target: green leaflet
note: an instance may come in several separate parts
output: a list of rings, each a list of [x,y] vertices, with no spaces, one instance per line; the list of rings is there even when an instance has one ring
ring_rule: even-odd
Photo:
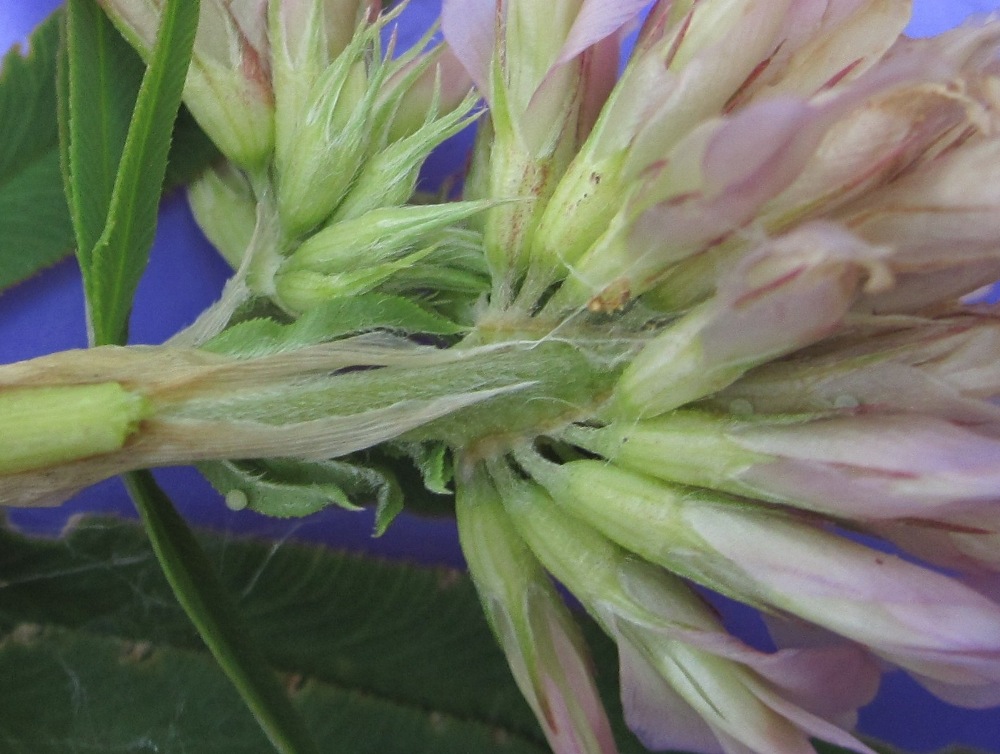
[[[423,443],[399,442],[388,443],[385,449],[390,455],[397,454],[411,458],[422,478],[423,486],[429,491],[438,495],[448,495],[452,493],[449,486],[453,479],[454,471],[447,446],[442,443],[427,442]]]
[[[73,751],[113,752],[182,751],[191,754],[266,754],[271,748],[224,679],[206,657],[170,648],[57,631],[34,637],[26,630],[0,648],[0,702],[4,708],[4,732],[0,734],[0,747],[9,754],[62,754]],[[418,754],[544,754],[545,747],[520,739],[509,740],[499,747],[495,731],[463,720],[429,716],[421,711],[317,682],[309,682],[295,693],[297,706],[317,738],[329,746],[325,751],[365,754],[397,753]],[[73,683],[78,684],[82,697],[75,695]]]
[[[15,49],[4,58],[0,75],[0,126],[4,135],[0,142],[0,290],[28,277],[39,269],[52,264],[67,253],[72,244],[72,229],[66,209],[59,169],[57,142],[55,77],[59,30],[58,18],[50,18],[31,36],[29,56],[23,59]]]
[[[248,633],[247,624],[230,595],[217,578],[215,570],[194,536],[169,499],[158,487],[150,473],[143,471],[125,475],[125,484],[140,514],[158,563],[176,598],[221,668],[231,681],[276,750],[282,754],[318,754],[318,750],[265,659],[261,650]]]
[[[334,504],[348,510],[356,510],[374,504],[376,509],[375,537],[384,534],[391,522],[405,507],[409,512],[429,516],[449,516],[453,514],[453,504],[447,487],[452,477],[451,460],[444,445],[397,442],[373,450],[325,461],[300,461],[288,459],[203,462],[197,468],[234,509],[248,508],[268,516],[283,518],[307,516]]]
[[[64,24],[65,64],[60,66],[60,122],[64,137],[61,141],[63,171],[81,265],[86,272],[92,264],[92,254],[107,224],[116,179],[145,67],[142,62],[120,36],[98,4],[90,0],[69,0]]]
[[[165,0],[156,41],[126,131],[107,122],[107,114],[121,98],[110,93],[116,62],[109,58],[109,40],[117,38],[112,26],[92,0],[70,0],[65,29],[65,62],[59,88],[62,96],[60,135],[66,188],[78,244],[77,254],[83,276],[93,345],[125,343],[133,297],[152,244],[170,143],[199,20],[198,1]],[[318,751],[305,725],[249,635],[233,602],[218,580],[189,528],[148,472],[132,472],[124,481],[143,521],[157,559],[173,593],[275,749],[284,754],[310,754]],[[87,97],[96,98],[96,117],[90,112],[94,105]]]
[[[69,139],[64,149],[67,188],[78,244],[77,253],[84,279],[92,340],[97,345],[125,342],[134,291],[146,263],[154,234],[158,204],[164,179],[173,124],[178,111],[198,21],[197,3],[167,2],[163,9],[157,43],[140,87],[125,140],[121,143],[121,129],[104,125],[109,103],[119,98],[97,94],[107,88],[115,62],[109,55],[109,41],[116,36],[111,24],[91,0],[70,0],[66,28],[68,79],[63,88],[67,101],[63,132]],[[97,108],[88,105],[84,97],[97,98]],[[98,109],[97,118],[86,113]]]
[[[491,637],[470,584],[458,573],[364,560],[315,548],[213,537],[201,540],[229,592],[240,596],[253,641],[267,650],[267,659],[299,688],[294,700],[325,752],[545,754],[546,746]],[[32,540],[0,532],[0,580],[8,584],[0,610],[0,631],[6,632],[28,622],[57,632],[37,638],[38,655],[19,657],[14,669],[0,676],[0,697],[5,705],[4,730],[19,731],[24,751],[69,751],[75,747],[42,749],[29,746],[58,730],[61,744],[108,740],[115,731],[139,729],[163,750],[267,752],[263,737],[247,733],[256,726],[212,665],[197,636],[174,601],[138,526],[110,520],[82,521],[63,542]],[[78,709],[54,703],[45,705],[54,719],[25,713],[9,718],[6,703],[13,695],[28,701],[67,688],[63,683],[51,684],[51,657],[74,645],[101,650],[91,661],[84,651],[62,653],[61,679],[69,669],[79,680]],[[130,663],[129,647],[147,641],[153,649],[151,675],[142,675],[143,661]],[[158,705],[148,703],[150,686],[172,695]],[[8,654],[19,642],[8,640],[0,656],[1,668],[11,669]],[[212,749],[227,730],[235,737],[232,748]],[[115,690],[116,681],[127,682],[130,691]]]
[[[57,122],[56,68],[62,12],[58,12],[39,27],[31,37],[27,58],[12,50],[3,61],[0,76],[0,124],[4,137],[0,141],[0,291],[20,282],[67,256],[75,244],[74,233],[61,175]],[[187,183],[218,157],[219,153],[184,109],[175,126],[165,190]],[[116,31],[114,36],[104,39],[110,57],[121,62],[123,72],[140,65],[138,57]],[[135,92],[129,97],[126,89],[132,78],[123,74],[107,82],[119,92],[105,101],[120,106],[134,100]],[[110,121],[127,123],[130,110],[107,112]]]

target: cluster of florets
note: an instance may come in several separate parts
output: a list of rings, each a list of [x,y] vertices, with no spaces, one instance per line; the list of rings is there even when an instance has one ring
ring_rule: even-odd
[[[943,699],[973,707],[1000,703],[1000,509],[999,319],[961,298],[1000,276],[1000,21],[982,20],[930,41],[904,38],[909,2],[846,0],[628,0],[445,0],[441,23],[447,45],[421,42],[397,58],[389,29],[397,14],[353,0],[206,0],[185,101],[229,160],[192,187],[192,202],[206,231],[238,271],[222,302],[170,349],[91,355],[110,391],[97,412],[127,413],[89,466],[70,449],[6,469],[8,486],[25,502],[128,468],[195,459],[232,501],[288,515],[367,491],[387,506],[392,482],[351,454],[387,444],[417,460],[432,488],[454,483],[460,535],[473,578],[520,686],[558,754],[616,750],[577,627],[551,581],[565,585],[619,646],[623,705],[629,725],[650,748],[769,754],[811,753],[811,737],[871,752],[847,731],[887,665],[902,667]],[[431,202],[414,194],[420,166],[434,147],[476,119],[479,97],[487,103],[460,199]],[[756,650],[730,635],[692,583],[765,611],[778,649]],[[151,45],[158,3],[102,2],[140,51]],[[67,357],[9,373],[10,384],[78,369]],[[621,39],[644,9],[633,52],[619,77]],[[908,560],[861,543],[872,536],[906,549]]]

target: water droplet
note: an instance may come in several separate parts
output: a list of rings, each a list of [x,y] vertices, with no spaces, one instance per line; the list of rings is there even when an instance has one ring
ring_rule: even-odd
[[[732,400],[729,405],[729,409],[732,414],[743,416],[748,416],[754,414],[754,408],[752,403],[748,400],[740,398]]]
[[[225,496],[225,505],[231,510],[236,511],[240,511],[246,508],[249,501],[246,493],[238,489],[230,489]]]

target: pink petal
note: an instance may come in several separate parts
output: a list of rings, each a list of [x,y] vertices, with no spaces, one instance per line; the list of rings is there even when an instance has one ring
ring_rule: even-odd
[[[990,593],[988,581],[992,581],[993,591],[1000,587],[1000,523],[996,514],[995,506],[972,511],[952,512],[939,515],[893,521],[868,522],[866,530],[892,542],[908,552],[930,563],[957,571],[979,591],[994,599],[1000,598],[1000,594]]]
[[[912,497],[919,507],[919,501],[983,501],[1000,500],[1000,441],[969,431],[950,422],[928,416],[867,414],[857,416],[839,417],[803,423],[767,426],[751,423],[733,433],[732,438],[748,449],[790,460],[807,462],[809,472],[823,465],[849,482],[853,477],[874,492],[882,488],[888,495],[903,498]],[[874,509],[873,516],[883,517],[893,512]],[[762,467],[758,476],[768,475],[768,468]]]
[[[1000,407],[982,400],[964,396],[952,385],[920,368],[898,363],[870,363],[853,370],[823,375],[818,368],[806,368],[802,375],[809,371],[810,383],[796,382],[793,370],[781,375],[767,365],[747,375],[714,399],[713,404],[728,410],[737,400],[757,413],[806,413],[850,410],[896,412],[919,410],[923,414],[957,422],[994,437],[1000,430]]]
[[[731,681],[719,680],[723,686],[729,683],[745,686],[771,709],[802,730],[859,751],[869,751],[837,726],[843,721],[853,722],[857,709],[873,699],[880,679],[880,669],[869,653],[860,647],[835,638],[836,643],[807,648],[782,650],[770,653],[754,649],[727,632],[705,604],[680,582],[676,580],[676,588],[668,588],[674,581],[647,568],[632,567],[620,570],[621,582],[631,599],[654,616],[638,620],[631,631],[626,630],[622,618],[618,624],[623,634],[619,639],[620,646],[629,644],[627,638],[637,631],[652,634],[734,663]],[[760,751],[794,751],[799,744],[774,730],[773,748],[765,748]],[[709,722],[710,726],[729,751],[725,736]],[[741,672],[734,665],[749,669],[752,673]],[[746,751],[758,751],[751,746]]]
[[[696,307],[655,338],[636,357],[616,387],[624,407],[646,417],[655,416],[726,388],[753,366],[808,345],[834,332],[854,301],[864,270],[870,270],[869,278],[879,277],[882,250],[865,244],[833,224],[815,223],[766,242],[723,275],[716,298]],[[684,227],[664,231],[683,233]]]
[[[503,4],[494,0],[443,0],[441,14],[441,26],[444,37],[473,80],[480,92],[486,97],[490,96],[489,80],[491,63],[496,45],[497,31],[502,25]]]
[[[743,96],[755,96],[791,93],[811,95],[830,82],[855,78],[877,62],[898,38],[909,19],[911,3],[907,0],[794,0],[785,16],[781,37],[782,42],[763,73]]]
[[[837,645],[807,649],[784,649],[771,653],[756,652],[750,648],[744,649],[741,654],[733,657],[752,668],[781,691],[786,698],[793,699],[802,708],[826,720],[839,721],[846,715],[853,716],[858,708],[868,703],[874,698],[880,682],[881,670],[868,652],[856,645],[842,643]]]
[[[925,415],[869,412],[796,421],[762,418],[724,421],[682,412],[635,429],[655,445],[658,432],[671,443],[689,434],[732,448],[729,442],[748,453],[733,449],[728,466],[703,464],[697,456],[690,459],[690,476],[674,467],[662,469],[663,479],[710,486],[730,492],[861,521],[902,517],[939,517],[965,511],[990,511],[1000,499],[1000,440],[945,420]],[[622,457],[624,463],[657,476],[661,474],[643,451],[632,445],[638,455]]]
[[[545,729],[546,736],[555,754],[617,754],[617,748],[604,707],[595,687],[592,668],[579,642],[567,632],[565,622],[550,603],[543,602],[538,605],[541,609],[541,614],[536,613],[542,646],[550,649],[561,677],[555,677],[543,667],[541,677],[542,697],[548,714],[540,721]]]
[[[1000,705],[1000,682],[988,683],[976,686],[970,685],[956,685],[948,684],[929,678],[925,678],[915,674],[915,678],[929,691],[940,699],[952,705],[972,709],[984,709]]]
[[[861,269],[867,267],[877,275],[881,250],[867,245],[833,225],[811,224],[765,244],[745,257],[742,262],[720,281],[716,304],[720,313],[703,332],[702,345],[707,363],[759,362],[815,342],[837,327],[853,301]]]
[[[700,715],[674,691],[636,647],[626,641],[618,641],[622,704],[627,725],[648,749],[657,751],[668,750],[689,751],[701,754],[725,754],[712,730]]]
[[[620,48],[619,41],[614,37],[608,37],[591,46],[581,54],[581,81],[582,93],[580,102],[577,126],[577,142],[582,144],[593,128],[617,80],[617,73]]]
[[[718,664],[705,659],[698,650],[692,652],[683,646],[696,647],[685,639],[690,637],[701,643],[730,646],[716,656],[724,657],[730,653],[746,659],[754,652],[738,648],[739,642],[719,634],[714,639],[703,636],[692,636],[681,630],[677,632],[676,654],[669,654],[668,663],[679,665],[683,677],[691,679],[686,692],[706,704],[713,711],[705,713],[707,725],[726,753],[743,752],[750,754],[809,754],[813,751],[807,736],[819,737],[867,754],[874,753],[843,730],[788,700],[740,661]],[[661,688],[665,682],[649,675],[653,670],[648,667],[642,691],[664,703],[675,691]],[[661,732],[650,735],[647,720],[645,744],[678,745]],[[629,669],[629,682],[635,682],[638,673],[634,667]],[[619,638],[620,651],[628,653],[627,642]],[[633,665],[646,661],[640,656],[629,660]],[[663,635],[673,635],[672,626],[663,629]],[[799,656],[799,662],[808,662],[806,656]],[[623,660],[623,678],[627,677]],[[653,730],[658,730],[655,720]]]
[[[641,10],[648,4],[648,0],[584,0],[556,60],[555,65],[561,65],[579,55],[588,48],[609,37],[638,15]],[[617,69],[617,59],[614,65]]]
[[[945,306],[956,305],[964,296],[975,296],[976,292],[1000,278],[1000,259],[963,260],[961,253],[955,255],[954,264],[924,271],[896,273],[893,284],[888,290],[862,295],[853,309],[860,314],[912,314],[931,313]]]
[[[983,399],[1000,393],[995,364],[1000,358],[1000,323],[986,311],[968,311],[962,314],[935,318],[873,319],[857,322],[837,336],[786,359],[758,367],[712,399],[711,404],[724,412],[740,406],[760,414],[839,412],[916,412],[948,420],[994,438],[1000,435],[1000,407]]]
[[[506,516],[499,493],[482,474],[471,473],[459,480],[456,498],[456,510],[460,539],[474,584],[518,686],[534,713],[554,754],[618,754],[603,705],[597,691],[587,648],[579,627],[542,567]]]
[[[871,647],[875,653],[914,672],[951,684],[982,685],[984,681],[1000,681],[1000,607],[961,583],[924,568],[796,522],[771,515],[752,514],[734,509],[700,504],[684,514],[699,535],[734,569],[733,577],[747,599],[771,604]]]

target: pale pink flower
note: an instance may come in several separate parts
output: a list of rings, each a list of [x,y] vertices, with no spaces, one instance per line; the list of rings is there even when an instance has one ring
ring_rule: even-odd
[[[677,749],[723,754],[806,754],[813,751],[808,738],[815,736],[867,754],[872,751],[837,726],[852,721],[855,708],[871,699],[880,673],[865,652],[853,644],[762,653],[728,635],[712,612],[680,580],[636,558],[569,513],[536,486],[511,480],[509,472],[493,467],[506,509],[527,543],[552,575],[568,587],[619,645],[621,693],[627,722],[643,743],[654,750]]]
[[[763,609],[796,616],[870,648],[873,653],[908,670],[932,690],[946,689],[947,698],[996,699],[1000,692],[1000,606],[957,580],[851,541],[801,518],[709,492],[665,484],[645,475],[595,461],[575,461],[558,466],[524,454],[519,458],[564,509],[641,557],[713,589]]]
[[[617,386],[618,405],[625,414],[642,416],[659,414],[724,388],[753,366],[812,343],[837,330],[862,288],[877,289],[886,283],[885,262],[889,249],[871,246],[833,224],[813,223],[762,244],[745,255],[732,270],[720,277],[717,294],[667,327],[633,360]],[[605,288],[598,308],[616,307]],[[627,298],[631,290],[611,289],[612,300]],[[685,233],[682,222],[678,234]]]
[[[580,148],[536,223],[532,253],[562,263],[567,279],[548,308],[553,316],[581,305],[610,310],[641,294],[664,310],[681,311],[713,295],[717,270],[735,263],[761,234],[783,233],[805,220],[827,217],[844,222],[870,244],[881,245],[890,234],[876,231],[888,225],[870,199],[889,186],[884,213],[892,211],[892,185],[928,192],[936,179],[943,182],[935,194],[906,194],[911,207],[921,201],[926,213],[952,207],[971,246],[993,231],[992,179],[968,182],[945,196],[949,168],[957,177],[965,164],[984,159],[996,117],[991,51],[998,45],[996,25],[964,28],[936,40],[897,40],[908,4],[836,3],[820,12],[817,3],[706,2],[684,11],[669,3],[658,4],[648,18],[635,55],[587,141]],[[933,264],[966,274],[948,293],[981,285],[997,268],[984,243],[948,263],[942,258]],[[918,252],[903,238],[894,241],[891,269],[901,278],[898,293],[872,293],[875,300],[895,296],[915,299],[911,309],[927,300],[905,294]],[[922,276],[931,264],[920,260]],[[817,34],[807,42],[804,28]]]
[[[960,307],[959,299],[999,276],[998,23],[974,23],[931,41],[901,38],[910,3],[867,0],[659,0],[650,8],[629,63],[615,86],[582,75],[577,50],[604,61],[631,4],[445,2],[444,33],[490,107],[469,175],[468,196],[503,201],[481,224],[494,284],[485,322],[496,329],[588,342],[594,331],[633,349],[618,362],[622,375],[597,408],[573,406],[542,438],[519,437],[482,452],[516,459],[486,461],[509,515],[534,556],[583,603],[619,645],[627,720],[646,745],[710,752],[806,752],[810,734],[863,750],[835,729],[874,690],[872,656],[901,667],[945,699],[976,707],[1000,701],[1000,608],[994,596],[1000,458],[996,326],[993,316]],[[655,566],[834,638],[829,645],[758,654],[723,633],[678,582]],[[806,657],[817,677],[832,669],[820,651],[859,671],[844,682],[835,712],[814,710],[815,695],[803,691],[789,707],[791,676],[812,690]],[[957,570],[952,576],[854,541],[837,526],[849,526],[910,548],[916,557]],[[605,14],[579,45],[567,43],[586,8]],[[583,102],[605,102],[596,117],[584,116]]]
[[[833,415],[733,416],[682,410],[641,422],[621,421],[596,430],[570,430],[567,437],[621,465],[672,482],[710,488],[857,521],[944,515],[951,512],[993,509],[1000,500],[1000,440],[977,433],[954,422],[918,414],[855,413],[848,408]]]
[[[506,121],[528,153],[540,157],[553,150],[566,131],[587,135],[589,124],[614,82],[618,66],[617,43],[612,36],[646,5],[646,0],[557,0],[553,3],[540,3],[523,0],[500,2],[494,0],[444,0],[442,11],[442,28],[455,53],[491,106],[502,110]],[[576,119],[580,110],[591,115],[578,124]]]
[[[810,414],[836,412],[914,412],[949,420],[992,436],[1000,435],[1000,407],[985,399],[1000,394],[1000,380],[994,368],[1000,356],[1000,321],[985,309],[971,309],[933,317],[857,317],[837,335],[789,357],[757,367],[705,402],[714,410],[743,414]]]
[[[449,47],[394,60],[379,53],[386,14],[373,21],[357,0],[270,5],[268,82],[274,95],[276,147],[262,203],[282,233],[262,258],[269,294],[290,314],[353,293],[403,288],[421,303],[458,285],[464,295],[454,348],[418,347],[406,339],[359,337],[246,360],[189,351],[166,352],[174,367],[143,381],[118,351],[95,351],[96,374],[134,409],[93,459],[59,451],[58,466],[20,465],[4,481],[15,502],[57,498],[79,485],[121,469],[194,458],[328,458],[396,439],[443,442],[456,452],[459,524],[474,580],[519,685],[558,754],[615,751],[581,643],[546,574],[567,586],[618,645],[626,720],[645,744],[715,754],[808,754],[812,736],[868,753],[846,730],[874,691],[880,667],[899,665],[941,698],[971,707],[1000,703],[1000,405],[1000,320],[962,300],[1000,275],[1000,19],[980,20],[931,40],[901,38],[911,4],[903,0],[656,0],[639,30],[634,54],[617,82],[619,41],[646,3],[635,0],[444,0],[442,26]],[[470,79],[486,105],[461,205],[406,207],[426,151],[471,120]],[[730,636],[684,579],[770,613],[779,650],[763,653]],[[68,355],[10,369],[11,385],[78,374],[78,361]],[[231,37],[263,51],[259,27],[234,14],[222,26]],[[249,87],[238,44],[218,64]],[[891,555],[848,531],[899,545],[913,557]],[[785,643],[791,625],[822,638],[807,645]],[[353,13],[358,34],[342,36],[340,25]]]

